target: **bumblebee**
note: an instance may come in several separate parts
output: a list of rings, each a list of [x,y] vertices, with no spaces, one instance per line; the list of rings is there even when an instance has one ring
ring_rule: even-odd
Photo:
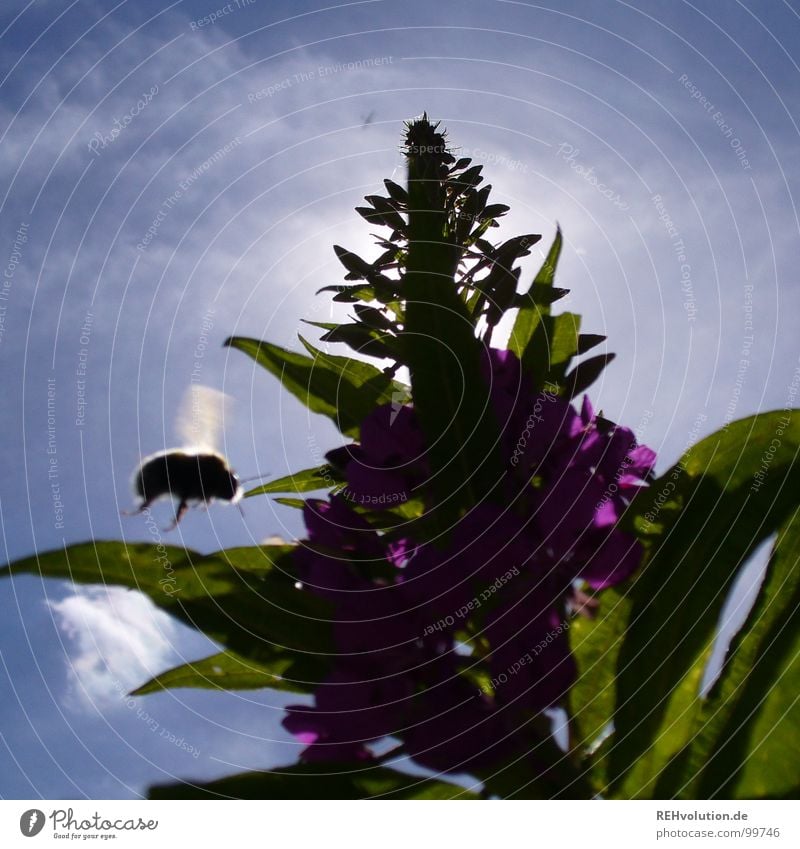
[[[174,522],[165,530],[173,530],[192,504],[206,505],[217,499],[237,504],[243,494],[242,484],[225,457],[213,447],[221,429],[222,415],[227,399],[223,392],[193,384],[184,397],[176,426],[179,437],[186,443],[185,447],[161,451],[144,458],[134,473],[132,483],[133,491],[141,501],[132,514],[144,512],[157,500],[166,496],[176,499],[178,503]]]
[[[173,530],[185,514],[191,503],[207,504],[217,499],[237,503],[243,495],[243,489],[238,477],[221,454],[214,452],[192,452],[181,449],[174,449],[156,453],[144,459],[134,474],[133,484],[134,492],[142,500],[135,512],[140,513],[149,508],[152,503],[163,496],[170,496],[178,500],[175,521],[167,530]]]

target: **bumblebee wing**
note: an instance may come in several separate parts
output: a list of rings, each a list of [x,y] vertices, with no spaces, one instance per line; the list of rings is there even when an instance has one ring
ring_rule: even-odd
[[[184,445],[193,449],[213,452],[218,450],[225,414],[229,409],[231,402],[230,397],[221,391],[197,384],[192,384],[185,392],[180,405],[176,422],[176,431],[178,438]]]

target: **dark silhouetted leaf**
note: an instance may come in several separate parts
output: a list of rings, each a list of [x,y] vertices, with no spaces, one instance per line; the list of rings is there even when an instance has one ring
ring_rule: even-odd
[[[368,223],[376,225],[389,227],[397,233],[404,234],[406,230],[406,224],[400,215],[396,212],[382,212],[363,207],[356,207],[355,211],[363,217]]]
[[[470,187],[477,186],[483,179],[481,175],[482,165],[475,165],[466,170],[462,173],[452,178],[452,182],[459,187],[463,191]]]
[[[524,234],[510,239],[503,243],[497,250],[497,261],[508,268],[519,258],[529,255],[531,251],[530,248],[541,240],[541,234]],[[537,275],[536,281],[543,284],[552,285],[552,281],[539,280]]]
[[[510,308],[514,300],[521,269],[516,267],[512,272],[502,271],[495,276],[494,272],[490,275],[491,280],[491,288],[487,293],[487,307],[486,316],[489,326],[495,326],[501,319],[506,310]],[[494,268],[500,268],[499,264]]]
[[[368,279],[373,272],[372,267],[360,257],[356,254],[338,245],[334,245],[334,251],[342,264],[348,272],[345,279],[351,280]]]
[[[511,209],[507,205],[501,204],[493,204],[485,207],[483,211],[483,216],[489,218],[496,218],[504,215]]]
[[[384,184],[390,197],[397,202],[402,204],[407,205],[408,201],[408,194],[404,188],[388,179],[384,179]]]
[[[572,398],[578,395],[592,385],[606,367],[615,357],[614,352],[595,356],[581,362],[564,378],[564,384],[567,397]]]
[[[603,335],[593,334],[580,334],[578,338],[577,355],[582,355],[598,345],[605,341],[607,337]],[[562,290],[566,292],[567,290]]]
[[[517,294],[512,305],[514,307],[519,307],[530,304],[532,302],[538,305],[548,307],[553,303],[563,298],[570,293],[569,289],[560,288],[549,286],[542,284],[533,284],[529,290],[523,294]],[[579,349],[577,353],[583,353]],[[587,334],[581,334],[582,337]]]
[[[504,799],[588,799],[593,795],[585,776],[576,766],[570,754],[564,752],[556,743],[550,732],[550,727],[546,717],[540,716],[519,728],[515,737],[518,755],[510,758],[507,763],[498,765],[490,770],[475,772],[478,776],[484,779],[484,793]]]
[[[366,356],[393,359],[402,363],[403,359],[399,339],[392,334],[377,330],[360,323],[342,324],[326,323],[306,321],[306,323],[328,331],[319,339],[324,342],[346,344],[356,352]]]
[[[337,292],[333,299],[335,302],[354,303],[361,301],[371,301],[376,299],[374,290],[372,286],[362,285],[340,285],[334,285],[326,286],[318,290],[316,294],[320,294],[324,292]]]
[[[395,323],[385,315],[381,310],[361,304],[357,304],[354,309],[359,320],[373,329],[395,331]]]

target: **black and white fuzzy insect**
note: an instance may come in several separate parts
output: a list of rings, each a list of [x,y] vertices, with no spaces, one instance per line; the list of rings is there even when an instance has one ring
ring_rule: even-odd
[[[222,423],[222,413],[227,397],[219,391],[194,384],[184,397],[176,429],[186,444],[182,447],[158,452],[144,458],[134,473],[132,482],[134,493],[141,500],[134,513],[142,513],[161,497],[171,497],[178,502],[175,519],[167,531],[175,528],[191,505],[206,505],[217,499],[237,504],[244,493],[239,479],[224,456],[214,448]]]

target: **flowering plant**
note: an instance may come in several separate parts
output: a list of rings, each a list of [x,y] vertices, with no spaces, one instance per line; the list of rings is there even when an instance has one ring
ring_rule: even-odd
[[[767,413],[734,423],[700,442],[659,479],[654,474],[655,454],[629,429],[594,411],[586,391],[613,357],[607,353],[584,356],[606,339],[580,330],[580,316],[552,311],[566,291],[553,285],[563,238],[559,230],[535,279],[522,288],[519,262],[541,238],[531,233],[494,243],[487,237],[509,207],[491,202],[478,165],[454,156],[438,126],[424,116],[406,126],[407,187],[385,180],[386,195],[371,195],[357,212],[384,232],[372,262],[336,245],[346,282],[322,289],[354,311],[347,323],[318,323],[323,341],[351,347],[351,356],[326,354],[301,337],[306,355],[246,337],[225,342],[249,355],[313,411],[329,416],[349,442],[328,452],[327,463],[257,487],[246,495],[290,493],[281,501],[302,509],[307,537],[295,544],[230,549],[204,556],[183,549],[167,548],[181,591],[167,595],[158,588],[159,568],[150,546],[97,541],[12,564],[9,569],[136,586],[163,608],[222,643],[223,653],[164,673],[136,691],[141,694],[173,686],[270,687],[306,694],[306,701],[288,706],[283,725],[299,740],[298,764],[207,784],[158,787],[154,796],[323,797],[577,797],[647,798],[789,796],[800,788],[799,760],[768,770],[764,763],[797,737],[798,619],[800,588],[795,552],[800,544],[795,488],[800,431],[795,410]],[[772,556],[752,612],[734,638],[713,688],[700,690],[725,597],[751,551],[776,533]],[[430,772],[423,780],[386,765],[405,759]],[[492,346],[499,333],[508,333],[505,346]]]

